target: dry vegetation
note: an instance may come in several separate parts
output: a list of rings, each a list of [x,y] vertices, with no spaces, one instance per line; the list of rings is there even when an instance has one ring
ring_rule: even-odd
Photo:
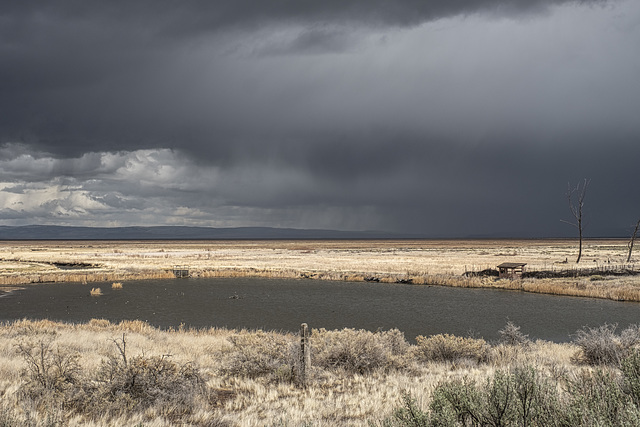
[[[477,425],[640,425],[640,329],[634,326],[618,334],[612,325],[577,332],[573,343],[532,342],[510,323],[500,333],[501,343],[489,343],[479,338],[444,335],[421,336],[411,346],[399,331],[314,330],[311,340],[312,368],[307,389],[296,386],[297,338],[290,334],[258,331],[200,330],[159,330],[137,320],[113,324],[105,320],[94,320],[85,325],[53,323],[49,321],[21,321],[0,325],[0,426],[159,426],[182,425],[205,426],[299,426],[374,425],[378,426]],[[253,242],[0,242],[0,284],[6,289],[31,283],[64,282],[110,282],[116,290],[124,280],[146,278],[173,278],[176,265],[197,277],[253,276],[389,282],[495,288],[640,301],[640,276],[608,276],[604,271],[627,260],[625,240],[586,241],[581,265],[574,265],[575,243],[568,241],[478,241],[275,241]],[[464,273],[492,268],[505,261],[526,262],[529,270],[603,269],[602,274],[578,277],[506,280],[493,277],[470,277]]]
[[[441,411],[436,405],[448,405],[446,395],[462,384],[468,390],[458,398],[479,399],[474,404],[479,416],[492,409],[483,399],[501,384],[522,384],[522,374],[533,388],[551,384],[561,412],[581,417],[582,421],[570,420],[575,425],[585,425],[614,415],[585,411],[584,405],[598,405],[597,398],[577,401],[571,391],[576,387],[595,386],[588,381],[604,376],[611,381],[598,383],[617,390],[615,405],[636,415],[632,389],[624,388],[622,372],[640,368],[640,359],[634,351],[640,335],[636,326],[617,335],[613,326],[583,331],[580,342],[560,344],[541,341],[530,342],[514,324],[505,326],[500,343],[488,343],[480,339],[445,336],[422,337],[416,345],[409,345],[399,331],[313,330],[311,336],[312,368],[307,389],[295,386],[296,336],[288,334],[261,331],[201,330],[162,331],[137,320],[113,324],[105,320],[93,320],[86,324],[65,324],[46,321],[18,321],[0,326],[0,426],[109,426],[113,425],[164,426],[176,425],[223,426],[457,425],[436,423],[456,408]],[[608,364],[594,368],[584,363],[595,363],[594,354],[600,351],[608,352],[615,346],[619,352]],[[515,402],[510,416],[518,418]],[[411,410],[416,419],[407,419]],[[517,422],[497,425],[523,425]]]
[[[499,280],[494,277],[468,277],[464,273],[492,268],[503,262],[526,262],[528,270],[584,270],[596,268],[606,270],[626,262],[627,244],[625,240],[586,240],[581,264],[575,264],[576,242],[567,240],[403,240],[398,241],[151,241],[84,242],[78,241],[0,242],[0,286],[8,287],[26,284],[68,281],[85,282],[121,281],[144,278],[172,278],[175,265],[185,269],[194,277],[218,277],[251,276],[361,281],[403,282],[469,287],[487,287],[563,295],[585,296],[630,301],[640,301],[640,276],[615,276],[604,273],[598,276],[510,280]]]

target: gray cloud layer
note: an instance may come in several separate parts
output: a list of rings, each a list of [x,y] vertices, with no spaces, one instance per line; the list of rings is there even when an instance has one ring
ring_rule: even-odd
[[[568,212],[563,196],[568,181],[591,177],[591,227],[594,235],[621,231],[640,214],[635,166],[640,154],[640,82],[640,8],[634,1],[485,1],[265,2],[7,2],[0,8],[0,64],[0,94],[0,158],[3,208],[0,217],[11,223],[136,224],[259,225],[340,228],[373,228],[454,236],[489,233],[556,235],[574,232],[558,221]]]

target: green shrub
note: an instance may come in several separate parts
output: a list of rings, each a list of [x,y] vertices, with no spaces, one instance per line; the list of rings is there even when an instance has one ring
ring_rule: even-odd
[[[630,396],[637,407],[640,407],[640,352],[636,350],[631,353],[626,359],[624,359],[621,365],[621,369],[624,379],[624,391]]]
[[[633,405],[631,396],[624,393],[620,376],[616,371],[598,369],[594,371],[585,370],[567,383],[567,392],[571,399],[564,413],[566,425],[587,426],[598,426],[602,425],[621,426],[640,425],[640,418],[637,407]]]
[[[562,412],[560,400],[556,383],[541,374],[533,366],[522,366],[514,369],[513,376],[516,401],[518,424],[525,426],[537,426],[556,425],[559,419],[558,415]]]
[[[401,400],[402,400],[402,406],[394,411],[394,421],[402,426],[413,427],[427,427],[430,423],[430,418],[428,413],[423,411],[418,407],[414,398],[408,392],[403,392]]]
[[[570,425],[564,415],[558,394],[557,387],[531,367],[518,367],[511,372],[499,371],[479,385],[469,378],[457,379],[439,383],[434,390],[428,412],[421,411],[417,406],[414,399],[408,394],[403,394],[401,407],[394,411],[393,424],[388,418],[385,425],[414,426],[536,426],[563,425]]]
[[[459,337],[447,334],[439,334],[428,337],[420,336],[416,337],[417,345],[417,351],[425,360],[440,361],[458,361],[462,359],[472,360],[479,363],[487,360],[489,347],[485,340],[467,337]]]
[[[429,407],[431,414],[431,421],[432,425],[440,425],[445,426],[461,424],[464,425],[477,425],[481,423],[481,410],[482,404],[481,397],[475,382],[467,378],[463,378],[441,383],[434,389],[432,401]]]

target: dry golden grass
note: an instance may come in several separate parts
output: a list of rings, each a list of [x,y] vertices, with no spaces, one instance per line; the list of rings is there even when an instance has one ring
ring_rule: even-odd
[[[22,414],[28,409],[19,400],[21,384],[25,381],[25,362],[16,348],[21,343],[49,340],[57,351],[77,354],[81,370],[94,373],[116,351],[114,345],[125,333],[129,358],[141,355],[147,357],[164,356],[178,364],[192,363],[208,377],[206,384],[215,398],[209,403],[201,402],[189,416],[189,424],[182,424],[186,419],[169,421],[163,417],[160,408],[151,408],[143,412],[125,411],[113,418],[67,414],[67,426],[86,426],[135,425],[142,422],[144,426],[198,425],[197,419],[203,420],[201,425],[220,425],[257,426],[269,425],[364,426],[370,421],[378,421],[388,416],[399,404],[403,392],[409,391],[423,408],[427,407],[433,388],[442,381],[466,377],[482,381],[497,370],[528,364],[556,378],[583,370],[570,361],[577,348],[571,344],[560,344],[538,341],[525,348],[498,345],[491,348],[487,363],[421,361],[413,356],[414,345],[406,351],[405,369],[378,369],[362,374],[336,369],[316,369],[308,389],[302,389],[273,375],[251,376],[225,375],[225,365],[236,352],[233,342],[260,344],[267,349],[275,343],[286,343],[295,340],[295,336],[269,332],[236,331],[215,329],[203,330],[161,331],[139,321],[127,321],[115,324],[103,319],[95,319],[85,324],[66,324],[47,321],[18,321],[0,326],[0,394],[4,403]],[[324,335],[315,331],[317,340]],[[214,419],[222,424],[211,424]]]
[[[123,286],[122,282],[115,282],[111,284],[112,289],[122,289],[123,287]]]
[[[92,288],[90,292],[90,295],[93,296],[99,296],[103,295],[101,288]]]
[[[175,265],[188,269],[192,277],[231,277],[310,278],[324,280],[374,281],[387,282],[410,281],[414,283],[466,287],[486,287],[563,295],[594,297],[630,301],[640,301],[640,276],[604,276],[603,280],[591,281],[587,278],[500,280],[494,278],[466,277],[465,272],[493,268],[503,262],[526,262],[528,270],[546,270],[604,268],[625,263],[627,250],[626,240],[586,240],[581,263],[575,265],[576,243],[570,240],[419,240],[345,241],[129,241],[98,242],[88,241],[0,242],[0,286],[13,286],[31,283],[122,281],[147,278],[172,278]],[[78,268],[62,270],[53,263],[76,264]]]

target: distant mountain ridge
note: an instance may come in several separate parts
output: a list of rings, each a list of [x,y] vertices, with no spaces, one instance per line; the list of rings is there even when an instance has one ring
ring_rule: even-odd
[[[0,240],[185,240],[248,239],[379,239],[420,237],[395,233],[371,231],[348,231],[313,229],[276,228],[266,227],[245,227],[223,228],[178,226],[163,226],[95,227],[55,226],[43,225],[29,225],[25,226],[0,226]]]

